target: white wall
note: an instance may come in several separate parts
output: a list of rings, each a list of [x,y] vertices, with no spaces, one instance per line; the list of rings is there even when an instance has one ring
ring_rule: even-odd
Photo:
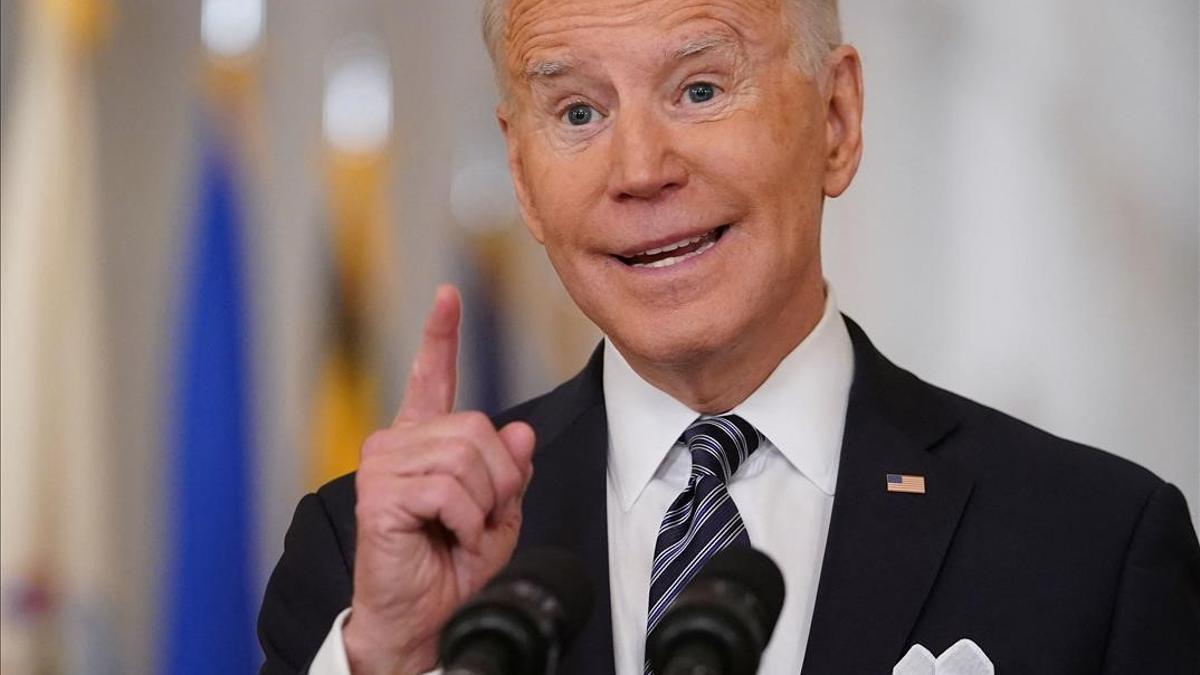
[[[832,279],[847,312],[860,319],[884,352],[926,378],[1065,437],[1100,447],[1145,465],[1184,490],[1196,521],[1200,508],[1200,233],[1198,225],[1198,5],[1188,0],[1137,3],[1025,0],[1006,2],[862,2],[842,2],[846,35],[863,53],[867,98],[865,160],[850,193],[830,204],[826,222],[826,255]]]

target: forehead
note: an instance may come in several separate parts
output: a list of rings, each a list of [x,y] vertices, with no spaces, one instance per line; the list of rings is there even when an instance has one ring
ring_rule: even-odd
[[[586,45],[603,48],[620,29],[660,35],[659,41],[675,36],[685,39],[691,30],[709,35],[722,34],[747,44],[764,43],[781,32],[783,15],[779,0],[509,0],[510,4],[502,34],[506,65],[510,74],[519,78],[548,59],[571,56]],[[649,46],[672,49],[674,45],[658,44]]]

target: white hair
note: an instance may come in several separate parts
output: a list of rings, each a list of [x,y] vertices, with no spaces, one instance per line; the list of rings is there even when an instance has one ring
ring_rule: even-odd
[[[837,0],[782,0],[784,5],[784,19],[788,22],[792,35],[792,54],[797,64],[808,74],[816,74],[828,53],[842,42]],[[483,0],[482,15],[483,38],[494,67],[497,80],[503,93],[507,94],[506,77],[503,59],[503,35],[507,6],[506,0]]]

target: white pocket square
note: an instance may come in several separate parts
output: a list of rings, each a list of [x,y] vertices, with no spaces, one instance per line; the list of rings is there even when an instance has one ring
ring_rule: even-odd
[[[955,643],[939,656],[935,658],[930,651],[921,645],[915,643],[901,660],[894,666],[893,675],[994,675],[995,671],[994,666],[978,645],[970,639],[964,638]]]

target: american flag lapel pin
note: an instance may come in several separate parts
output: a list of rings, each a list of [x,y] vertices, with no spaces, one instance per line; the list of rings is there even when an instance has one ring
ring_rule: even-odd
[[[920,494],[925,494],[925,481],[924,476],[918,475],[892,474],[886,474],[886,488],[888,492]]]

